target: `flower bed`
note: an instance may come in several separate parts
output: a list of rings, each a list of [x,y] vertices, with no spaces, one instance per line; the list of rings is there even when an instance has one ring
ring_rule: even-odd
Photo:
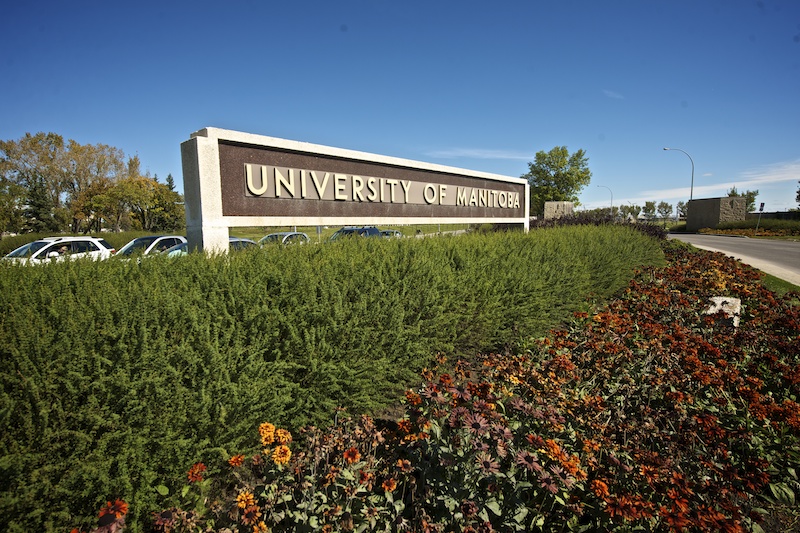
[[[800,425],[800,308],[790,305],[796,294],[779,299],[760,285],[759,273],[721,254],[692,251],[675,243],[665,245],[669,267],[642,271],[621,296],[593,314],[577,313],[573,325],[536,341],[520,355],[489,354],[470,364],[461,360],[440,372],[426,371],[427,383],[419,390],[406,392],[405,415],[397,422],[377,422],[367,417],[341,420],[325,431],[309,426],[294,436],[267,423],[259,428],[261,452],[227,456],[216,465],[193,465],[179,505],[152,516],[157,531],[588,531],[775,531],[796,531]],[[739,297],[744,305],[738,328],[722,313],[706,315],[709,296]]]

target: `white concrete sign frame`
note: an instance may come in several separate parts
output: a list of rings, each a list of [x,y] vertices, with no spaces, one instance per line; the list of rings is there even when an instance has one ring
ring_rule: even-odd
[[[187,237],[190,247],[216,253],[228,251],[229,228],[238,227],[433,224],[496,223],[521,224],[527,232],[529,228],[529,184],[523,179],[320,145],[210,127],[193,133],[181,146],[187,225]],[[416,192],[417,203],[444,202],[445,196],[452,205],[458,201],[464,216],[406,216],[390,213],[394,206],[387,206],[382,215],[351,215],[338,213],[335,217],[313,214],[287,215],[223,215],[223,180],[232,178],[221,174],[220,144],[274,150],[306,156],[333,158],[356,164],[380,165],[389,168],[428,173],[432,176],[450,175],[465,179],[478,179],[485,183],[512,184],[524,193],[478,189],[441,185],[403,180],[371,178],[325,172],[337,199],[343,199],[346,194],[362,198],[370,191],[377,198],[378,179],[385,188],[402,200],[409,202],[411,187],[425,187]],[[307,171],[292,169],[282,171],[269,167],[276,176],[273,193],[288,195],[288,175],[301,174]],[[471,206],[481,205],[483,214],[490,208],[507,207],[524,212],[524,216],[470,216]],[[252,197],[254,188],[252,182],[253,164],[243,163],[241,172],[242,190]],[[313,180],[305,179],[320,191],[318,178],[312,173]],[[268,189],[265,182],[256,192]],[[310,188],[303,182],[303,195]],[[258,169],[266,176],[265,166]],[[316,201],[324,200],[321,194]],[[431,190],[437,190],[435,198]]]

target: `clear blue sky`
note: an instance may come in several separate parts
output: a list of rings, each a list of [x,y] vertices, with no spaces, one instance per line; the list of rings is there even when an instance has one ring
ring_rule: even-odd
[[[140,158],[143,168],[163,181],[171,173],[182,192],[180,145],[193,131],[211,126],[518,177],[526,172],[536,153],[558,146],[585,150],[594,176],[579,198],[587,208],[634,203],[689,200],[692,161],[683,153],[662,148],[681,148],[695,161],[693,198],[724,196],[733,185],[740,191],[757,189],[767,211],[793,209],[800,176],[800,0],[656,0],[446,1],[442,0],[198,1],[169,0],[129,2],[47,0],[5,3],[0,20],[0,140],[17,140],[27,132],[54,132],[83,144],[108,144]]]

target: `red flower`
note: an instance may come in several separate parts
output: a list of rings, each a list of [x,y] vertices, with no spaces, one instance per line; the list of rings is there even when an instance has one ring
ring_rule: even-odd
[[[193,465],[188,472],[187,476],[190,483],[198,482],[203,480],[203,472],[205,472],[207,468],[202,462],[198,462]]]

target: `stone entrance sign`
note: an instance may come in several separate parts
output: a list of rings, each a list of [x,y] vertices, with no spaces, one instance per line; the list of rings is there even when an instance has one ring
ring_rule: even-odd
[[[190,247],[213,251],[227,251],[230,227],[493,223],[521,224],[526,231],[529,226],[529,186],[526,180],[480,172],[215,128],[206,128],[192,134],[181,146],[187,222],[187,235]]]
[[[722,197],[720,198],[712,198],[689,200],[687,208],[687,231],[697,231],[703,228],[715,229],[721,224],[727,222],[745,221],[747,212],[746,197]]]

